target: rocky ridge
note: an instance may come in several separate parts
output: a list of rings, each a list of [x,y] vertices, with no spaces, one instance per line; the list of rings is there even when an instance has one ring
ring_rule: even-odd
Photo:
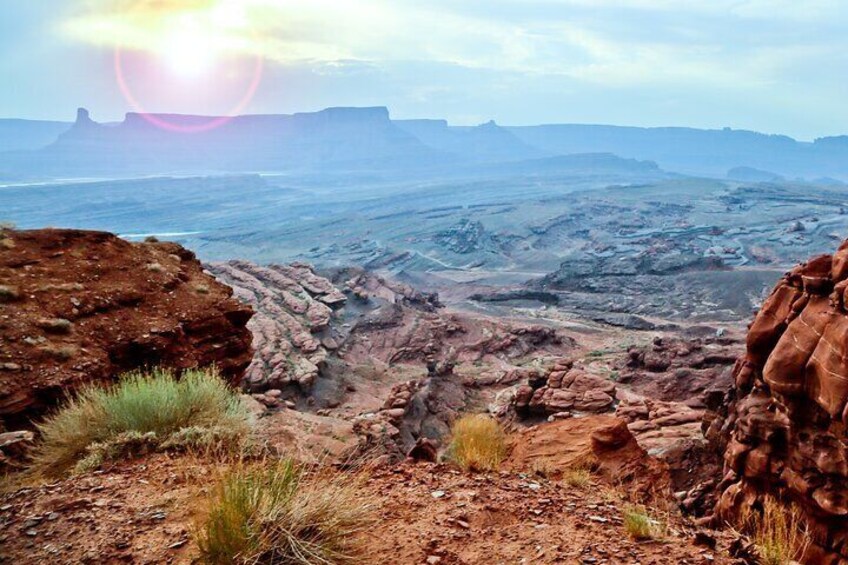
[[[126,371],[158,365],[176,369],[216,365],[224,377],[237,384],[251,358],[250,331],[245,327],[252,314],[250,307],[233,299],[231,290],[205,273],[193,253],[174,243],[130,243],[108,233],[72,230],[49,229],[29,231],[0,230],[0,417],[10,427],[30,421],[52,407],[74,389],[91,382],[105,382]]]

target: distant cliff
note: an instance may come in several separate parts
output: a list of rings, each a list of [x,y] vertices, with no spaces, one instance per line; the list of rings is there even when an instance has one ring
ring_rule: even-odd
[[[622,157],[656,161],[663,169],[685,173],[723,178],[729,170],[742,167],[760,169],[786,177],[816,178],[827,175],[844,179],[848,177],[848,142],[843,138],[822,138],[812,142],[800,142],[787,136],[732,129],[710,130],[676,127],[647,128],[597,125],[562,124],[505,128],[523,142],[553,154],[600,152],[613,153]]]
[[[245,115],[228,119],[206,116],[128,113],[122,122],[105,124],[92,121],[87,111],[80,109],[75,123],[0,120],[0,178],[38,176],[107,176],[160,174],[283,171],[401,171],[436,176],[466,171],[468,166],[510,165],[522,163],[520,174],[533,164],[571,170],[572,165],[544,158],[590,154],[599,166],[597,155],[610,154],[629,160],[652,162],[665,171],[749,182],[764,182],[771,178],[848,179],[848,136],[822,138],[805,143],[786,136],[731,129],[711,130],[674,127],[649,128],[571,124],[507,127],[490,122],[476,126],[450,126],[446,120],[392,120],[384,107],[363,108],[329,108],[318,112],[287,115]],[[222,121],[216,128],[203,128],[212,121]],[[751,177],[752,170],[768,172],[768,178],[761,174]]]
[[[0,152],[20,150],[33,150],[42,148],[54,142],[58,135],[66,131],[73,125],[69,122],[28,120],[16,119],[0,119]]]
[[[284,170],[310,168],[317,165],[324,167],[382,168],[430,158],[434,152],[418,140],[393,124],[385,108],[330,108],[317,113],[286,115],[255,115],[234,117],[207,131],[199,127],[215,118],[181,115],[156,115],[148,117],[130,112],[122,123],[102,125],[91,120],[87,111],[80,108],[75,124],[52,144],[38,151],[10,153],[0,157],[0,170],[38,170],[50,174],[72,174],[77,175]],[[169,129],[158,126],[153,121],[170,124]]]

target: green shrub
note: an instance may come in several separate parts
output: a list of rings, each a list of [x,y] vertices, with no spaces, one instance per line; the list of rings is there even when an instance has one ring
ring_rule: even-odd
[[[480,471],[486,471],[497,470],[506,455],[506,438],[501,426],[493,419],[485,415],[478,414],[465,416],[455,421],[451,430],[451,441],[448,451],[448,456],[465,470]]]
[[[80,472],[95,468],[104,462],[154,449],[184,449],[188,448],[231,449],[242,444],[249,434],[251,426],[251,416],[236,392],[230,389],[214,370],[188,370],[179,380],[169,371],[158,369],[148,373],[131,373],[124,376],[115,385],[104,388],[91,385],[84,388],[62,408],[38,426],[41,440],[36,448],[33,465],[35,471],[48,476],[60,475],[70,469]]]
[[[312,474],[287,459],[265,467],[247,467],[239,465],[223,478],[212,494],[208,513],[195,530],[201,561],[210,565],[243,564],[251,563],[321,565],[363,563],[364,550],[360,535],[374,523],[376,506],[372,499],[366,499],[360,491],[358,475]]]

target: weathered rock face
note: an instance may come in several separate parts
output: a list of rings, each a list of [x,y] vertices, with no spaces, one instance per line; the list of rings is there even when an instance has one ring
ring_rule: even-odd
[[[627,352],[616,364],[616,369],[619,373],[619,382],[627,384],[630,389],[652,399],[683,402],[697,408],[705,406],[710,395],[723,392],[731,382],[732,367],[742,350],[741,340],[730,337],[662,337],[656,336],[650,344],[630,347]]]
[[[664,463],[650,456],[637,442],[624,420],[608,414],[600,414],[557,421],[553,423],[521,429],[515,436],[506,466],[516,470],[530,470],[534,467],[543,469],[555,476],[570,468],[586,465],[589,460],[597,463],[597,471],[605,480],[617,484],[625,484],[633,500],[646,503],[659,501],[671,494],[668,468]]]
[[[571,411],[586,413],[603,413],[611,410],[614,402],[616,387],[612,382],[574,367],[572,362],[566,359],[560,359],[546,372],[531,371],[525,384],[520,385],[516,391],[514,403],[515,410],[521,415],[529,413],[548,415],[570,415]]]
[[[795,501],[803,510],[810,524],[813,543],[805,561],[812,563],[848,563],[848,409],[848,311],[845,296],[848,285],[848,244],[847,240],[833,256],[823,254],[795,268],[783,278],[766,301],[750,327],[745,356],[739,359],[734,369],[735,386],[722,410],[709,426],[708,436],[724,448],[726,472],[717,509],[717,518],[730,519],[744,506],[755,505],[767,493],[778,494]]]
[[[326,279],[317,276],[309,266],[302,264],[261,266],[245,261],[231,261],[227,263],[212,264],[208,268],[220,279],[234,287],[236,297],[253,307],[257,313],[248,325],[252,332],[256,353],[246,373],[244,387],[253,392],[284,388],[294,384],[304,391],[310,390],[330,352],[338,347],[341,337],[329,327],[333,309],[342,306],[348,299]]]
[[[216,364],[226,378],[238,383],[251,358],[250,333],[245,327],[253,310],[231,298],[232,290],[204,273],[199,262],[191,252],[174,243],[131,243],[104,232],[49,229],[33,231],[0,231],[0,419],[17,423],[31,418],[50,408],[76,387],[87,382],[112,379],[120,373],[141,367],[158,365],[179,369]]]

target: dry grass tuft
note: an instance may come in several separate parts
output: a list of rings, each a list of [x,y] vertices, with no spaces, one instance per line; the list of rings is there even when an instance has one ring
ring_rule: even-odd
[[[290,460],[283,460],[267,466],[252,466],[238,465],[221,480],[211,497],[208,515],[198,525],[194,534],[198,544],[201,562],[211,565],[269,563],[313,565],[344,565],[364,562],[365,550],[361,536],[375,521],[377,504],[371,499],[366,499],[360,491],[360,475],[325,472],[313,472],[298,466]]]
[[[658,536],[660,528],[660,524],[648,514],[647,508],[640,506],[633,506],[625,509],[624,516],[624,526],[627,533],[633,540],[640,541],[653,539]]]
[[[783,504],[773,496],[766,496],[763,500],[761,513],[746,506],[743,510],[740,518],[742,528],[751,535],[753,542],[757,549],[762,565],[783,565],[801,559],[809,542],[809,533],[801,510],[794,504]]]
[[[592,472],[590,468],[585,466],[576,466],[566,469],[563,473],[562,478],[565,484],[571,487],[583,488],[592,483]]]
[[[62,408],[38,426],[41,439],[35,450],[32,469],[35,473],[50,477],[58,476],[68,471],[83,472],[97,468],[105,462],[144,453],[153,450],[182,449],[210,449],[220,452],[242,448],[250,433],[252,417],[236,392],[230,389],[214,370],[189,370],[179,380],[169,371],[157,369],[149,373],[129,373],[113,386],[102,388],[92,385],[85,388]]]
[[[454,422],[451,432],[451,441],[448,451],[448,456],[465,470],[478,471],[490,471],[497,470],[506,455],[506,439],[504,431],[498,422],[485,415],[477,414],[464,416]]]

